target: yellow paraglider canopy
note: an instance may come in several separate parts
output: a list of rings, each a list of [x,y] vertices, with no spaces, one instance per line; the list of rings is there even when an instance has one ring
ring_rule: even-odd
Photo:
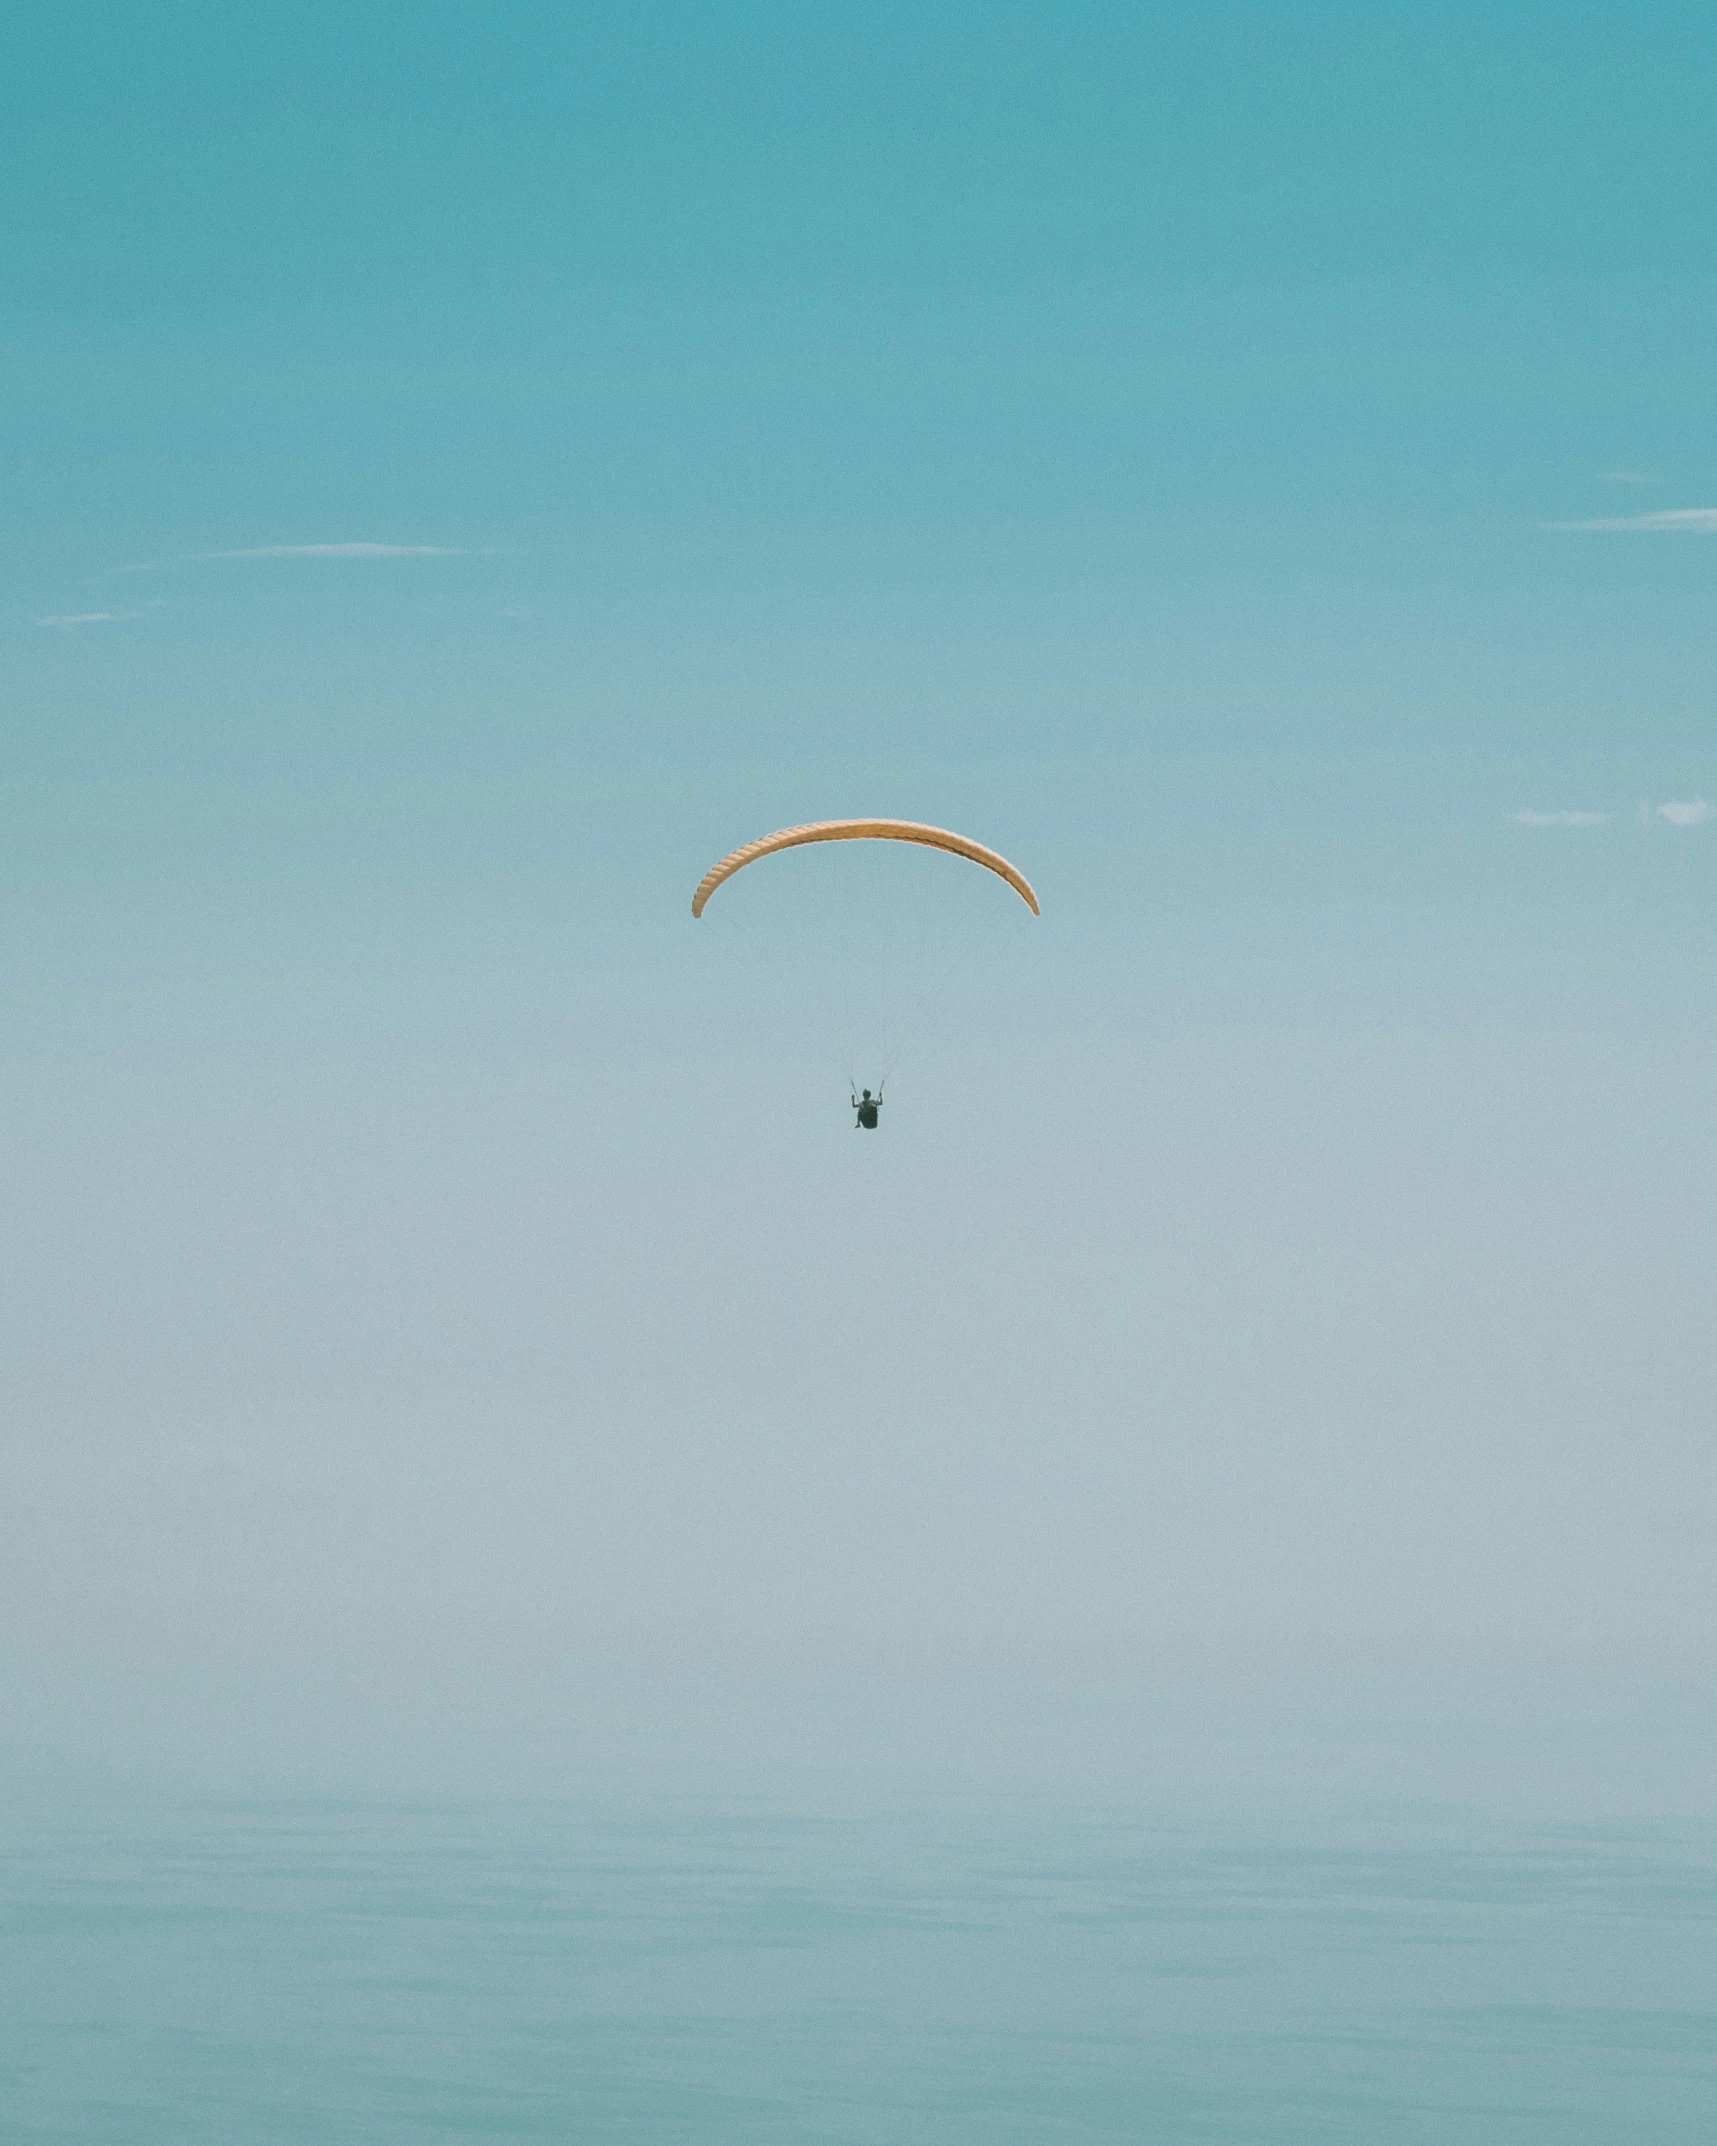
[[[797,846],[828,841],[883,840],[908,842],[941,849],[985,867],[1004,879],[1022,898],[1035,916],[1040,913],[1038,900],[1029,882],[1009,861],[996,852],[962,835],[929,825],[894,819],[849,819],[807,824],[785,829],[757,839],[730,853],[710,869],[698,886],[692,900],[693,917],[700,917],[711,895],[725,881],[758,858]]]

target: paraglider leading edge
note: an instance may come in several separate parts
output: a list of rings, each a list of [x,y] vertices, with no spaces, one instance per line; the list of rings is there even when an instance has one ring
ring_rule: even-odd
[[[964,836],[937,827],[902,820],[858,819],[812,823],[785,829],[750,842],[719,861],[700,882],[692,900],[692,916],[700,918],[711,895],[727,879],[760,857],[810,843],[847,840],[898,840],[942,849],[990,869],[1014,888],[1035,915],[1040,914],[1037,896],[1022,873],[1000,854]]]

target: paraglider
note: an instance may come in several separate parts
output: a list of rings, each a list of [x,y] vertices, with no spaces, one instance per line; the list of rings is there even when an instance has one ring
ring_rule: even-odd
[[[998,853],[957,833],[920,823],[889,819],[853,819],[804,824],[764,836],[735,850],[712,867],[699,884],[692,901],[693,918],[701,917],[711,895],[738,871],[762,857],[794,847],[821,842],[857,840],[887,840],[914,843],[941,849],[979,864],[1001,876],[1020,895],[1034,915],[1041,914],[1036,894],[1022,873]]]
[[[941,851],[976,864],[1006,882],[1035,917],[1040,914],[1038,898],[1029,881],[1006,857],[971,838],[943,828],[906,820],[869,818],[824,821],[789,827],[748,842],[719,860],[698,883],[691,904],[694,918],[701,918],[711,897],[731,878],[764,857],[809,845],[838,842],[879,842],[907,844]],[[877,1130],[883,1098],[883,1082],[860,1092],[855,1078],[851,1083],[850,1102],[855,1114],[855,1129]],[[848,937],[855,930],[868,941],[874,920],[872,908],[860,907],[847,912]],[[931,918],[941,917],[941,905],[933,903],[910,913]],[[868,1032],[862,1046],[867,1053],[879,1048],[877,1036]],[[898,1009],[884,1009],[894,1016],[883,1025],[898,1035]],[[848,1052],[842,1051],[850,1078],[853,1069]]]

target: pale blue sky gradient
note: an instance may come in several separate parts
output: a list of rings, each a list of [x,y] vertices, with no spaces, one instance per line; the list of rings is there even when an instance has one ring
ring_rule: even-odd
[[[1706,7],[304,7],[269,16],[183,5],[18,11],[4,71],[0,798],[6,1736],[25,1758],[252,1776],[529,1777],[863,1762],[903,1776],[1207,1779],[1199,1720],[1376,1719],[1374,1786],[1578,1785],[1579,1728],[1627,1689],[1646,1713],[1580,1793],[1695,1795],[1717,1566],[1711,1447],[1717,823],[1712,659],[1717,533],[1571,527],[1717,506],[1717,26]],[[716,854],[784,820],[875,808],[964,825],[1020,859],[1046,906],[1014,980],[912,1072],[883,1138],[857,1154],[839,1092],[711,964],[686,902]],[[1442,1733],[1542,1717],[1537,1775],[1509,1740]]]

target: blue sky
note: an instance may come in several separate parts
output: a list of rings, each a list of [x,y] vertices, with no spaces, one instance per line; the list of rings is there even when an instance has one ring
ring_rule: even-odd
[[[6,1559],[22,1743],[78,1752],[170,1732],[237,1772],[341,1689],[398,1692],[401,1765],[463,1707],[436,1680],[452,1632],[513,1735],[549,1692],[621,1749],[642,1717],[707,1726],[733,1679],[788,1748],[802,1695],[873,1674],[890,1718],[935,1719],[947,1663],[1056,1717],[1070,1686],[1110,1695],[1331,1674],[1681,1676],[1710,1635],[1710,1124],[1717,423],[1716,27],[1695,7],[304,7],[262,18],[191,5],[21,10],[5,73],[3,758],[10,1455],[32,1515]],[[710,859],[769,825],[853,808],[953,821],[1016,854],[1045,896],[1042,942],[920,1069],[861,1183],[838,1095],[711,963],[684,906]],[[957,1220],[902,1240],[901,1208]]]

